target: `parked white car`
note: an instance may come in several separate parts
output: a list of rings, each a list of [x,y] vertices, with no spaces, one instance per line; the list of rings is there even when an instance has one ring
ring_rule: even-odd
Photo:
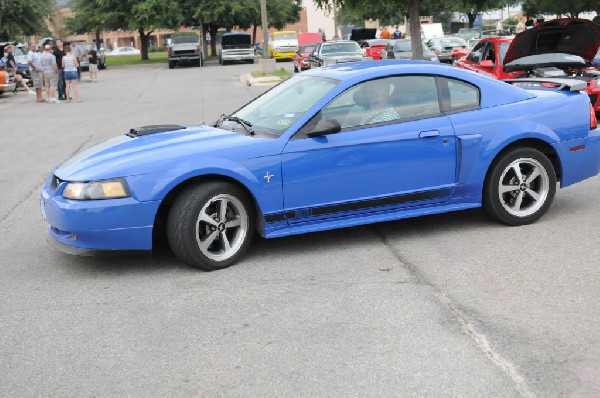
[[[113,50],[109,52],[106,53],[106,55],[114,56],[125,55],[137,55],[141,54],[140,50],[136,49],[133,47],[118,47]]]

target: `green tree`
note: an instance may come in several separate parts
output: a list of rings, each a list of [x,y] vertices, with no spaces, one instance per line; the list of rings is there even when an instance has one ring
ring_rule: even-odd
[[[210,33],[212,54],[216,54],[216,39],[218,30],[224,28],[229,31],[235,27],[242,29],[248,29],[254,26],[254,41],[256,36],[256,27],[261,25],[260,6],[260,0],[250,0],[242,2],[238,0],[181,0],[181,8],[185,16],[184,25],[203,25],[203,31]],[[298,21],[301,8],[301,0],[268,0],[267,5],[267,10],[269,21],[269,26],[279,29],[283,28],[286,24]]]
[[[63,19],[65,27],[70,33],[77,34],[94,33],[96,38],[95,40],[98,48],[100,47],[101,40],[100,35],[108,26],[105,15],[104,13],[98,13],[96,7],[98,3],[96,0],[75,0],[73,5],[74,17],[67,17]]]
[[[23,36],[48,33],[47,23],[54,8],[54,0],[0,0],[0,41],[4,41],[13,40],[19,36]]]
[[[184,19],[180,5],[178,1],[162,0],[76,0],[75,10],[83,14],[75,14],[75,20],[68,23],[75,32],[85,30],[85,24],[89,23],[89,30],[97,32],[101,30],[134,30],[139,34],[141,46],[141,60],[148,60],[148,45],[150,36],[157,28],[178,29]],[[81,17],[81,23],[76,20]]]
[[[507,3],[505,0],[460,0],[458,1],[453,1],[454,11],[457,11],[466,13],[469,23],[469,27],[472,28],[477,15],[485,11],[503,8]]]
[[[412,49],[413,58],[418,59],[422,59],[423,53],[420,30],[421,0],[397,0],[393,1],[387,0],[313,0],[316,5],[321,8],[330,11],[334,8],[339,9],[347,7],[354,12],[359,13],[367,19],[377,19],[382,18],[381,10],[385,10],[385,7],[395,7],[399,9],[407,10],[410,22],[411,49]]]

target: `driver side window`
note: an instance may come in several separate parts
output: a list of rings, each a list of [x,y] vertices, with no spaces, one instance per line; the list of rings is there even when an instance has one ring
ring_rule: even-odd
[[[486,43],[484,42],[479,42],[473,49],[469,54],[467,57],[467,60],[476,63],[480,63],[482,54],[482,52]]]

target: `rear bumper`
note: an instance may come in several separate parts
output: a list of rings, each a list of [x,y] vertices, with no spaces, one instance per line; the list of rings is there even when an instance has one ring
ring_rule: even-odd
[[[292,59],[292,58],[295,53],[296,52],[273,52],[273,58],[277,60],[286,59]]]
[[[561,187],[565,187],[597,175],[600,173],[600,129],[591,130],[588,137],[559,143],[553,145],[559,156],[561,163],[562,174],[561,183]]]

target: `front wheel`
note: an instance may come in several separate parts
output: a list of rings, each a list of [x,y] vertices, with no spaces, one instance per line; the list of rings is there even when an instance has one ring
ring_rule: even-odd
[[[183,191],[170,210],[167,222],[167,234],[169,243],[175,255],[190,266],[210,271],[226,268],[239,261],[249,247],[254,231],[253,213],[248,196],[243,190],[231,184],[222,182],[212,182],[190,186]]]
[[[507,153],[492,164],[484,185],[483,205],[488,214],[493,218],[503,223],[514,226],[529,224],[535,222],[547,211],[553,200],[556,190],[557,177],[554,168],[548,157],[538,150],[530,148],[518,148]]]

